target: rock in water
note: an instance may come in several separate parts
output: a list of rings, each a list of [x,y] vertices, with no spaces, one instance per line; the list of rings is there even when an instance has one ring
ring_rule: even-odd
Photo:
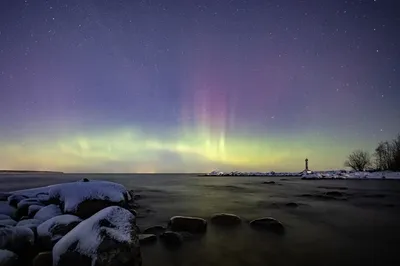
[[[10,206],[7,202],[3,201],[0,201],[0,214],[10,216],[8,217],[15,218],[16,210],[14,207]]]
[[[57,205],[52,204],[42,208],[35,214],[34,219],[45,221],[53,217],[57,216],[62,215],[62,213],[60,209]]]
[[[18,255],[13,252],[12,252],[8,250],[4,250],[0,249],[0,265],[3,266],[17,266],[18,260]]]
[[[165,245],[174,247],[179,246],[183,243],[183,237],[177,232],[169,231],[167,231],[160,235],[160,238]]]
[[[203,233],[206,231],[207,227],[207,221],[201,218],[193,217],[179,216],[175,216],[170,219],[169,224],[170,227],[172,231],[184,231],[192,233]]]
[[[32,266],[52,266],[52,252],[41,252],[35,257],[32,263]]]
[[[293,202],[290,202],[285,204],[287,207],[296,208],[299,206],[297,203]]]
[[[112,206],[104,209],[83,221],[57,242],[53,249],[53,266],[69,266],[73,265],[88,266],[141,266],[142,262],[137,228],[135,216],[127,210],[117,206]]]
[[[52,218],[44,222],[37,227],[37,231],[38,241],[43,249],[47,250],[51,250],[56,242],[60,239],[75,227],[82,221],[79,217],[71,215],[61,215]]]
[[[238,216],[233,214],[221,213],[220,214],[216,214],[211,217],[211,223],[218,225],[225,226],[233,226],[241,224],[241,218]]]
[[[277,183],[274,181],[264,181],[263,184],[266,184],[273,185]]]
[[[6,249],[14,252],[18,254],[24,253],[32,247],[34,243],[34,234],[32,230],[28,228],[24,227],[15,227],[7,226],[1,227],[0,225],[0,249]]]
[[[153,234],[157,236],[158,236],[165,232],[166,230],[166,228],[162,226],[156,225],[158,226],[153,226],[145,229],[143,232],[145,234]]]
[[[141,245],[144,244],[153,243],[157,240],[157,236],[153,234],[139,234],[139,241]]]
[[[265,218],[256,219],[250,222],[250,226],[254,228],[254,229],[265,230],[273,232],[280,234],[283,234],[285,230],[284,226],[277,220],[273,218],[269,217],[265,217]]]

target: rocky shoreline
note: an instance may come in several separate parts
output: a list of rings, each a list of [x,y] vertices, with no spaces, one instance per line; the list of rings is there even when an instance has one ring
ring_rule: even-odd
[[[184,244],[187,239],[195,239],[207,233],[207,227],[208,223],[223,227],[233,227],[244,224],[255,230],[269,231],[281,235],[285,233],[285,228],[282,223],[271,217],[265,217],[246,222],[240,217],[233,214],[223,213],[218,213],[207,219],[197,217],[173,216],[166,225],[156,225],[146,228],[139,228],[135,222],[139,215],[136,200],[141,196],[119,184],[111,182],[83,179],[79,181],[11,192],[0,192],[0,266],[14,266],[19,265],[30,266],[68,266],[72,265],[93,266],[134,266],[142,265],[141,246],[151,244],[159,241],[167,247],[178,247]]]

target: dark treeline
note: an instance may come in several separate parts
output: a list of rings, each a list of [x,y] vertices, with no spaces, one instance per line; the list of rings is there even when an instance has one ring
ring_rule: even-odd
[[[372,157],[368,152],[361,150],[356,150],[350,154],[345,162],[345,166],[350,167],[354,170],[358,171],[362,171],[372,167],[376,170],[381,171],[400,171],[400,133],[396,138],[391,141],[380,142],[375,150],[375,151]]]

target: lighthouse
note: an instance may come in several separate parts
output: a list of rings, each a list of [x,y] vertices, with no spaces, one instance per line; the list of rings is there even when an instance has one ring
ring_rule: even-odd
[[[309,171],[308,164],[308,158],[306,158],[305,161],[305,171]]]

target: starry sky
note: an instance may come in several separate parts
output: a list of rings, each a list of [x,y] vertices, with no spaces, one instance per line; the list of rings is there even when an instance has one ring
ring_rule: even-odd
[[[300,171],[304,169],[304,159],[308,156],[311,169],[322,170],[343,168],[343,162],[350,151],[361,148],[372,152],[378,141],[394,138],[400,131],[400,52],[399,48],[400,10],[397,0],[144,0],[42,0],[1,0],[0,9],[0,169],[56,170],[70,172],[206,172],[214,170],[269,171]]]

